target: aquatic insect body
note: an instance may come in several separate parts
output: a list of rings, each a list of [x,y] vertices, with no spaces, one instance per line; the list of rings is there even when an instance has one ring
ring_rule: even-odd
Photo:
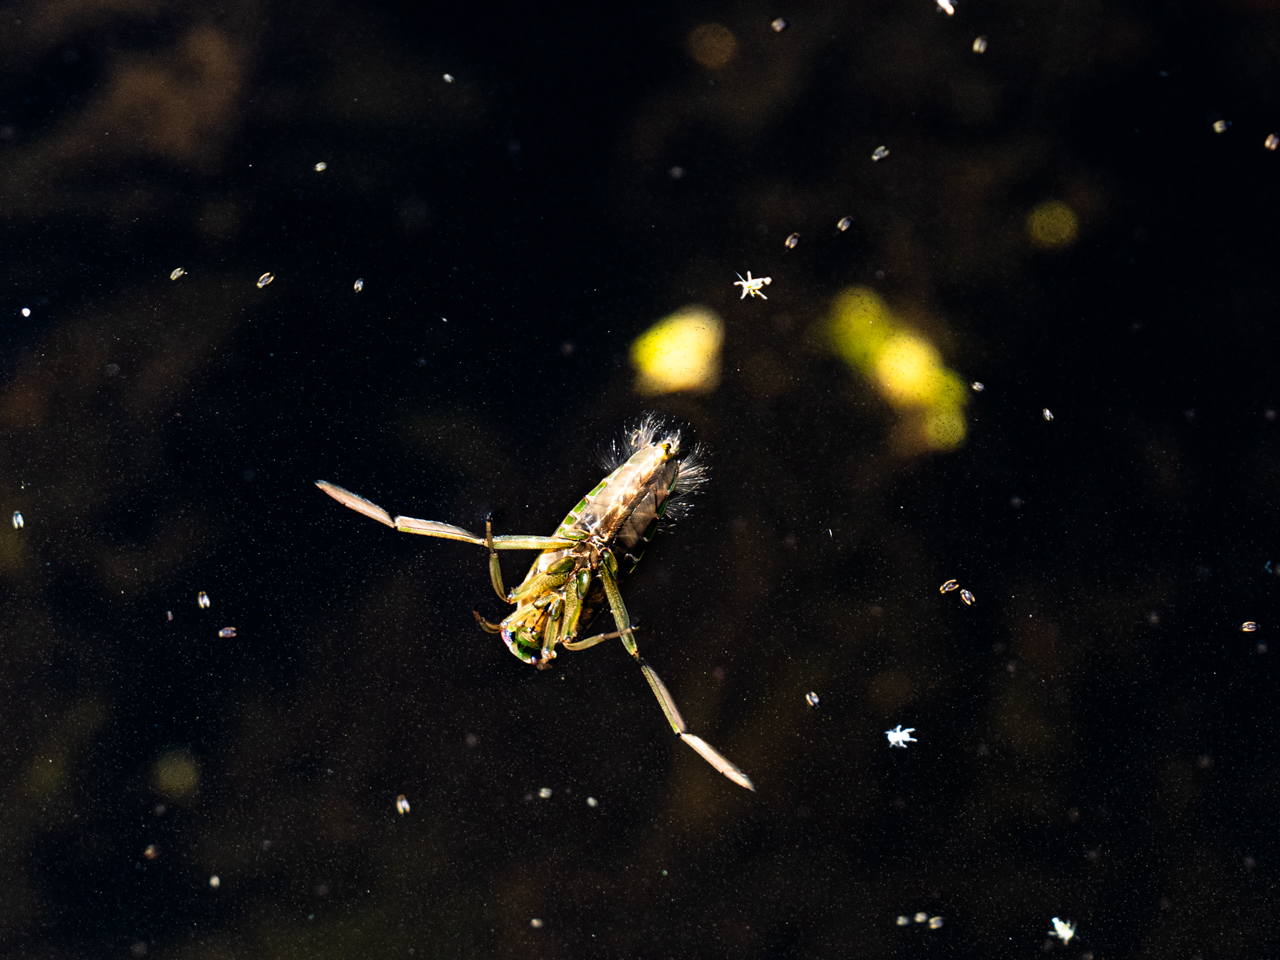
[[[675,733],[709,763],[740,786],[755,790],[749,778],[701,738],[689,733],[672,697],[655,671],[641,658],[619,589],[620,562],[626,563],[628,572],[639,562],[659,520],[669,514],[678,494],[696,487],[706,478],[696,449],[682,457],[679,431],[664,432],[660,421],[648,416],[629,434],[624,448],[615,450],[622,462],[569,512],[551,537],[494,535],[489,521],[483,538],[450,524],[391,515],[375,504],[328,481],[316,481],[319,488],[344,505],[399,531],[473,543],[488,548],[491,582],[499,597],[517,608],[497,625],[475,614],[483,630],[499,634],[511,652],[521,660],[545,670],[560,648],[582,650],[616,637],[637,662]],[[504,587],[498,556],[500,550],[540,550],[521,584],[509,592]],[[618,629],[578,640],[579,626],[586,625],[606,602]]]

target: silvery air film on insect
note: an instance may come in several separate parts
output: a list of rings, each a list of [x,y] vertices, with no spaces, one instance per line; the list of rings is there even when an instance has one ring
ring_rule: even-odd
[[[399,516],[393,518],[378,505],[324,480],[316,484],[340,503],[397,530],[475,544],[488,549],[490,578],[497,596],[517,609],[497,625],[475,614],[483,630],[499,634],[512,653],[524,662],[545,670],[557,654],[557,645],[571,651],[584,649],[617,637],[639,665],[674,732],[720,772],[739,785],[754,791],[750,779],[709,744],[688,731],[672,697],[657,673],[641,658],[618,584],[620,561],[633,571],[657,525],[681,494],[703,482],[706,473],[698,462],[698,449],[682,455],[679,431],[665,431],[661,421],[647,416],[628,436],[622,448],[613,447],[620,464],[571,510],[552,536],[493,535],[490,521],[483,537],[444,523]],[[501,550],[535,550],[540,552],[521,584],[509,592],[504,587],[498,554]],[[579,626],[585,628],[606,601],[618,629],[578,640]]]

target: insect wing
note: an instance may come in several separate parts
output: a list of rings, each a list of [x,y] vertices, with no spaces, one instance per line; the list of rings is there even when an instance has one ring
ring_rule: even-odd
[[[392,525],[399,531],[432,536],[483,545],[485,540],[461,528],[440,522],[419,519],[409,517],[397,516]]]
[[[735,765],[729,761],[709,744],[693,734],[685,733],[680,735],[682,740],[686,742],[716,769],[738,785],[754,792],[754,786],[749,778]]]
[[[327,481],[317,481],[316,484],[320,489],[345,506],[388,526],[394,528],[396,525],[385,510],[368,500]]]

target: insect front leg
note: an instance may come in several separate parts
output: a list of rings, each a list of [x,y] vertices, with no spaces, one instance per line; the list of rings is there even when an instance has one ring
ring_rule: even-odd
[[[640,656],[626,609],[617,585],[617,564],[613,554],[607,550],[603,553],[599,571],[619,635],[628,651],[637,661],[663,712],[676,735],[693,749],[716,769],[738,785],[754,792],[754,787],[749,777],[708,743],[687,731],[687,727],[670,693],[657,673]],[[593,642],[598,642],[605,637],[589,638]]]

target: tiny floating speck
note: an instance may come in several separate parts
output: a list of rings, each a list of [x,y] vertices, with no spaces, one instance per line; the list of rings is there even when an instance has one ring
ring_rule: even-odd
[[[274,276],[271,272],[266,272],[259,277],[256,284],[259,289],[263,288],[274,280]]]
[[[22,529],[25,522],[22,513],[15,511],[12,516],[12,521],[14,529]]]
[[[398,795],[396,799],[396,808],[399,814],[402,815],[409,813],[411,808],[410,804],[405,795]]]
[[[1226,132],[1230,125],[1230,122],[1225,120],[1217,120],[1211,125],[1215,133],[1221,134]]]
[[[928,921],[928,925],[930,929],[940,929],[944,923],[944,918],[940,916],[933,916]]]
[[[899,915],[896,920],[896,924],[899,926],[907,926],[910,922],[910,918],[904,915]]]
[[[1279,146],[1280,148],[1280,136],[1275,133],[1270,133],[1264,141],[1264,148],[1270,151],[1276,151]]]
[[[539,918],[532,918],[530,921],[530,926],[535,929],[539,929],[543,927],[544,921]]]
[[[598,802],[596,798],[589,796],[586,800],[587,805],[591,808],[595,809],[598,805]]]
[[[840,219],[837,224],[837,229],[843,232],[848,230],[852,223],[852,217],[846,216]]]
[[[1255,632],[1258,628],[1258,623],[1251,621],[1246,621],[1241,626],[1241,631],[1246,632]]]
[[[972,46],[973,52],[980,54],[986,51],[988,44],[987,38],[983,35],[979,35],[974,41]]]
[[[983,392],[985,389],[985,384],[979,381],[975,381],[971,383],[971,389],[975,392]]]
[[[198,604],[201,609],[206,609],[210,607],[211,603],[209,596],[205,591],[200,591],[197,598]]]
[[[889,155],[889,149],[885,146],[881,145],[874,150],[871,156],[873,162],[877,162],[885,158]]]
[[[789,249],[793,249],[798,245],[800,238],[800,234],[796,232],[788,236],[784,242],[786,247]]]
[[[914,915],[914,919],[916,923],[924,923],[928,919],[928,915],[923,912],[919,912]]]
[[[324,172],[327,168],[327,163],[323,161],[315,163],[314,168],[316,172]]]
[[[960,591],[960,596],[963,602],[967,605],[973,605],[976,599],[974,595],[971,591],[965,589]]]
[[[780,33],[787,29],[788,25],[788,21],[780,16],[771,22],[771,27],[774,32]]]
[[[173,270],[170,274],[169,277],[171,281],[175,281],[186,274],[186,272],[183,268],[179,267]]]
[[[444,81],[447,83],[453,83],[455,78],[451,74],[445,73],[443,76]]]
[[[550,799],[553,793],[552,789],[548,787],[543,787],[537,792],[540,799]]]
[[[935,0],[939,9],[947,13],[948,17],[954,15],[954,7],[950,0]]]
[[[148,845],[143,852],[144,857],[149,860],[154,860],[158,858],[160,851],[158,845],[153,843]]]
[[[945,593],[953,591],[958,588],[958,581],[954,579],[950,579],[942,584],[939,589],[941,593],[946,594]]]
[[[1070,941],[1075,934],[1075,926],[1069,922],[1065,922],[1056,917],[1051,918],[1053,929],[1049,932],[1051,936],[1059,938],[1065,946]]]
[[[915,728],[904,728],[899,724],[892,730],[884,731],[891,747],[897,747],[906,749],[908,743],[919,742],[911,736]],[[923,914],[917,914],[916,917],[917,922],[922,922],[928,916]]]
[[[167,620],[172,622],[173,618],[173,613],[170,609],[170,611],[167,611]]]
[[[806,694],[805,700],[811,708],[816,709],[820,706],[820,699],[816,692],[811,691]]]
[[[224,627],[219,630],[219,637],[224,638],[233,638],[237,636],[237,631],[235,627]]]
[[[1054,419],[1054,415],[1047,407],[1042,410],[1042,416],[1045,421],[1051,421]]]
[[[209,886],[214,889],[220,888],[220,879],[218,875],[212,875],[209,879]]]
[[[30,308],[23,307],[21,311],[23,317],[30,317],[31,313]]]
[[[364,287],[364,282],[362,278],[355,280],[353,287],[354,291],[358,293],[362,291]]]

